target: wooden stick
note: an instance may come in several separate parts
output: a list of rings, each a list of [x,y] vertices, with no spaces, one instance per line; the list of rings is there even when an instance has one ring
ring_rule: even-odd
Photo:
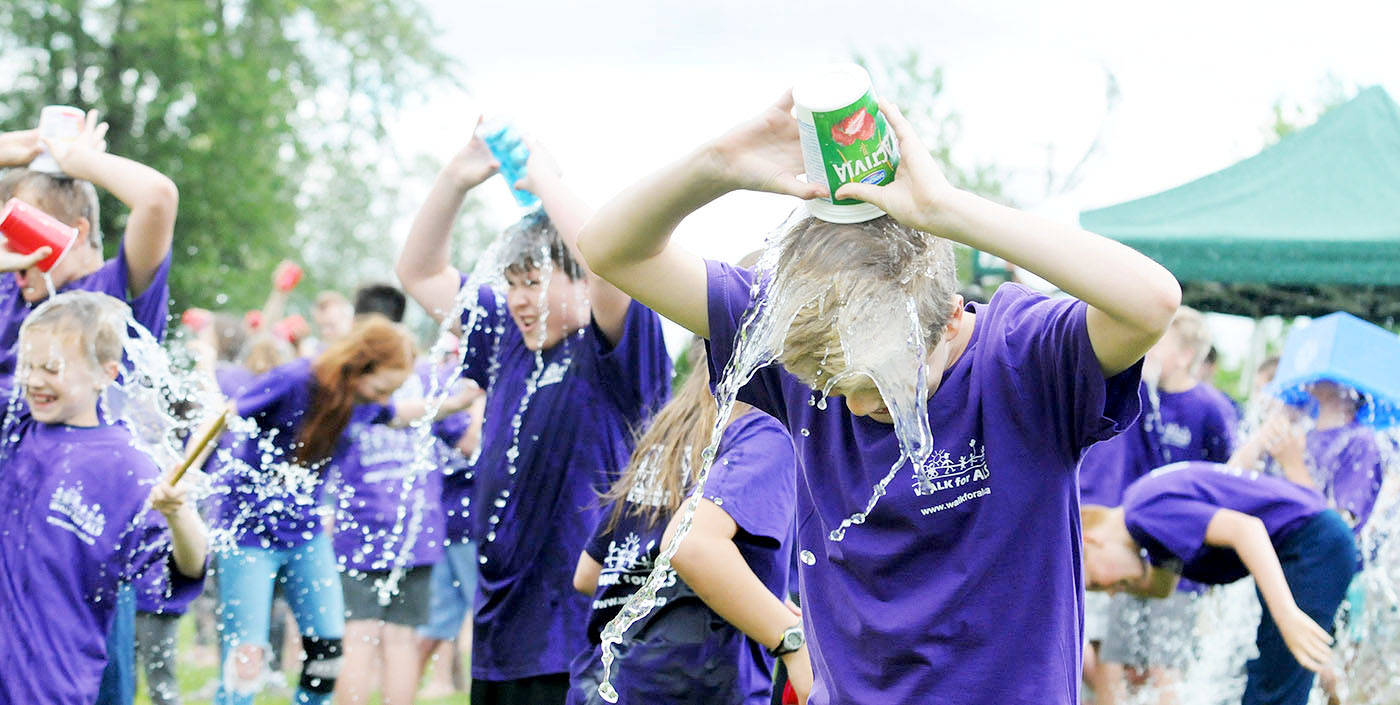
[[[189,468],[204,452],[207,446],[221,435],[226,426],[227,417],[232,409],[226,408],[215,418],[213,423],[198,440],[194,445],[190,446],[184,459],[169,475],[168,484],[172,486],[178,483]]]

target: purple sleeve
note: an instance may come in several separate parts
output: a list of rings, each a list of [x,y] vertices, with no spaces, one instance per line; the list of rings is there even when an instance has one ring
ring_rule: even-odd
[[[432,427],[432,433],[450,447],[455,446],[470,427],[472,421],[470,414],[464,412],[451,415],[435,422]]]
[[[295,361],[270,370],[246,384],[241,393],[234,401],[238,415],[244,418],[259,416],[277,417],[285,403],[300,387],[308,386],[311,381],[310,368],[306,361]]]
[[[1359,525],[1368,519],[1377,498],[1383,477],[1383,469],[1379,452],[1373,437],[1368,432],[1354,434],[1337,458],[1337,464],[1334,469],[1333,498],[1336,507],[1351,514]]]
[[[1125,521],[1135,541],[1147,548],[1153,565],[1160,565],[1165,562],[1162,550],[1185,563],[1191,563],[1204,550],[1207,527],[1220,508],[1202,500],[1169,493],[1161,493],[1149,496],[1134,496],[1131,492],[1125,500]]]
[[[584,552],[596,561],[601,564],[605,561],[614,532],[609,526],[616,504],[609,504],[601,515],[593,535],[584,547]]]
[[[165,520],[155,509],[148,509],[133,525],[132,529],[124,538],[119,549],[122,555],[128,557],[121,581],[133,583],[138,604],[144,605],[143,611],[183,612],[184,608],[201,593],[204,577],[189,578],[179,572],[173,558],[170,532]]]
[[[156,270],[149,286],[134,298],[130,297],[130,272],[123,243],[114,259],[120,272],[123,297],[131,307],[134,319],[147,328],[157,340],[163,340],[166,330],[170,293],[168,278],[171,264],[171,253],[167,252],[164,258]]]
[[[589,337],[592,341],[597,362],[597,372],[603,388],[617,407],[623,411],[630,422],[641,423],[660,407],[668,398],[671,372],[671,362],[666,350],[659,315],[633,299],[626,314],[623,332],[615,345],[610,345],[606,337],[594,322],[590,323]]]
[[[748,270],[714,260],[707,260],[707,316],[710,336],[707,344],[708,360],[712,388],[718,384],[734,353],[734,345],[745,314],[749,307],[754,274]],[[738,399],[779,419],[786,419],[786,407],[781,390],[781,370],[773,364],[757,371],[749,381],[739,390]]]
[[[481,286],[477,293],[477,320],[472,321],[473,310],[464,310],[461,315],[465,353],[463,361],[463,376],[473,381],[483,389],[487,388],[493,362],[498,356],[500,340],[500,327],[507,324],[504,300],[489,286]],[[466,275],[461,276],[462,285],[466,285]]]
[[[751,535],[781,544],[791,537],[795,515],[795,473],[796,459],[791,438],[783,426],[774,419],[760,412],[751,412],[733,423],[725,432],[723,446],[717,456],[704,495],[729,515],[742,530]]]
[[[1138,388],[1141,378],[1142,360],[1111,378],[1105,378],[1087,329],[1087,303],[1071,298],[1047,298],[1010,283],[999,290],[993,301],[1005,295],[1002,321],[991,334],[1000,337],[1008,352],[1006,382],[1018,390],[1030,427],[1048,424],[1063,457],[1077,462],[1084,448],[1123,432],[1137,417],[1140,410]]]
[[[1235,419],[1232,407],[1228,405],[1228,401],[1222,393],[1215,392],[1213,402],[1209,408],[1208,421],[1204,443],[1204,460],[1223,464],[1228,461],[1233,452],[1235,443]]]

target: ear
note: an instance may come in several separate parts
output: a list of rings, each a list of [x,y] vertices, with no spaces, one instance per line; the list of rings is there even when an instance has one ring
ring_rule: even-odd
[[[100,367],[102,374],[100,381],[99,389],[104,388],[115,382],[120,372],[120,367],[117,361],[102,362]]]
[[[965,305],[965,299],[959,294],[955,294],[950,303],[951,308],[949,320],[946,325],[941,339],[946,340],[950,340],[956,337],[964,321]]]
[[[79,245],[89,247],[91,246],[89,238],[92,226],[89,220],[85,217],[80,216],[74,225],[75,228],[78,232],[75,246]]]

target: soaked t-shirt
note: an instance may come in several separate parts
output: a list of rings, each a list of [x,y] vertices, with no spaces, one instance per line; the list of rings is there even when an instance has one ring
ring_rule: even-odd
[[[159,341],[164,338],[170,296],[168,278],[171,258],[168,253],[154,274],[151,284],[139,296],[129,297],[129,273],[124,246],[119,246],[117,256],[107,261],[95,272],[58,288],[60,293],[71,291],[91,291],[106,294],[129,304],[135,320],[143,326]],[[0,376],[12,376],[15,372],[19,331],[22,323],[37,304],[28,304],[22,296],[14,273],[0,275]]]
[[[364,406],[357,408],[345,433],[346,443],[330,464],[335,506],[334,550],[342,568],[360,571],[384,571],[432,565],[443,556],[442,470],[451,452],[436,435],[429,433],[424,438],[416,428],[374,423],[378,407]],[[415,374],[393,395],[396,402],[423,398],[426,392],[422,377]]]
[[[500,297],[485,286],[478,291],[478,305],[484,313],[466,333],[464,374],[486,390],[482,446],[475,465],[470,504],[470,535],[477,545],[480,565],[472,661],[473,678],[497,681],[568,672],[571,660],[585,648],[590,600],[572,589],[572,575],[579,554],[601,515],[598,498],[630,456],[634,432],[668,397],[671,366],[664,345],[659,316],[635,301],[627,310],[623,335],[614,347],[594,322],[539,355],[529,350]]]
[[[137,587],[160,591],[165,601],[187,601],[198,594],[203,580],[186,578],[177,571],[170,556],[169,530],[164,518],[145,503],[161,473],[150,458],[133,447],[131,434],[124,426],[110,425],[87,428],[41,424],[25,419],[0,454],[0,610],[0,665],[0,702],[87,705],[95,701],[106,660],[106,636],[113,620],[117,588],[144,573],[150,577]]]
[[[235,442],[227,457],[220,456],[221,473],[230,490],[219,502],[219,525],[232,531],[240,546],[285,549],[307,543],[323,530],[318,511],[324,493],[325,463],[309,469],[294,461],[300,431],[308,416],[316,382],[311,360],[302,358],[280,366],[245,384],[234,403],[237,415],[256,424],[256,434],[251,438],[231,430]],[[392,406],[366,404],[356,410],[357,418],[375,423],[387,423],[394,415]],[[343,431],[331,457],[344,450]]]
[[[627,641],[619,646],[611,682],[625,702],[768,704],[770,699],[773,659],[757,644],[705,605],[675,572],[658,594],[658,607],[627,631]],[[725,429],[703,495],[727,513],[739,527],[734,540],[746,563],[769,591],[780,599],[786,598],[795,510],[794,486],[795,458],[790,435],[774,418],[757,411],[742,415]],[[600,633],[629,597],[643,586],[663,548],[662,539],[670,520],[668,516],[649,526],[644,516],[624,515],[611,530],[607,526],[613,507],[609,506],[585,551],[602,566],[588,627],[591,646],[573,664],[568,704],[602,705],[595,691],[602,676]],[[670,501],[652,469],[629,493],[628,503],[655,506]]]
[[[1359,534],[1369,518],[1380,491],[1384,470],[1374,430],[1366,424],[1353,423],[1338,428],[1310,431],[1306,437],[1307,455],[1311,473],[1322,493],[1352,524],[1355,533]]]
[[[809,703],[955,703],[970,705],[1037,705],[1078,702],[1083,605],[1076,465],[1085,446],[1121,431],[1137,415],[1140,365],[1106,380],[1087,334],[1084,302],[1043,297],[1018,284],[1001,286],[988,304],[968,304],[977,317],[967,349],[942,375],[941,385],[927,403],[934,452],[923,468],[902,467],[863,523],[851,526],[839,543],[828,536],[842,521],[865,508],[876,486],[901,455],[893,426],[851,414],[841,397],[830,398],[825,410],[812,403],[813,391],[777,365],[758,371],[739,397],[783,421],[793,435],[802,472],[798,475],[798,544],[805,626],[816,680]],[[748,306],[752,272],[709,261],[710,365],[716,378],[733,356],[737,328]]]
[[[1187,462],[1162,467],[1133,483],[1125,490],[1123,506],[1127,527],[1134,540],[1147,551],[1148,558],[1154,566],[1166,567],[1195,582],[1206,584],[1228,584],[1244,577],[1250,573],[1233,550],[1205,545],[1207,526],[1220,509],[1229,509],[1256,517],[1263,522],[1272,542],[1276,547],[1305,522],[1328,508],[1319,492],[1279,478],[1215,463]]]

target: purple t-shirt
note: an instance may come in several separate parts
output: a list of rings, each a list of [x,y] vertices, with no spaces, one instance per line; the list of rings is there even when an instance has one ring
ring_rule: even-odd
[[[237,414],[256,423],[258,431],[254,438],[236,438],[231,454],[235,461],[222,468],[230,492],[220,500],[220,525],[232,530],[241,546],[285,549],[304,544],[322,531],[322,525],[317,512],[324,491],[324,465],[309,470],[294,461],[302,425],[306,420],[316,383],[311,360],[302,358],[275,368],[245,385],[234,402]],[[392,407],[367,403],[367,418],[376,423],[386,423],[393,415]],[[336,453],[343,451],[345,437],[343,432],[336,446]]]
[[[148,494],[161,473],[150,458],[132,447],[132,436],[124,426],[110,425],[87,428],[41,424],[26,419],[17,425],[19,440],[0,450],[0,598],[0,658],[6,666],[0,668],[0,702],[87,704],[94,702],[106,660],[106,635],[112,622],[117,588],[144,573],[153,576],[146,589],[160,590],[168,600],[189,600],[199,593],[202,580],[185,578],[176,570],[170,556],[169,534],[165,519],[145,505]]]
[[[634,301],[627,311],[623,335],[614,347],[595,323],[538,355],[527,349],[501,298],[484,286],[478,293],[478,303],[486,312],[466,334],[464,374],[486,390],[482,446],[476,462],[470,502],[470,533],[478,548],[480,566],[472,661],[473,678],[497,681],[568,672],[571,660],[585,648],[590,601],[571,587],[576,559],[601,516],[598,498],[630,456],[634,432],[669,395],[670,367],[658,315]]]
[[[1145,549],[1151,564],[1168,568],[1195,582],[1206,584],[1229,584],[1250,574],[1233,550],[1205,545],[1206,529],[1219,509],[1229,509],[1259,518],[1264,524],[1273,544],[1277,546],[1306,521],[1328,508],[1320,493],[1280,478],[1216,463],[1184,462],[1165,466],[1136,481],[1125,490],[1123,507],[1128,531],[1136,542]]]
[[[450,451],[436,435],[428,435],[429,444],[424,448],[416,428],[397,428],[373,421],[378,408],[365,406],[357,408],[346,431],[345,449],[337,454],[330,465],[336,499],[334,549],[342,567],[359,571],[382,571],[435,564],[443,554],[442,470]],[[422,378],[416,376],[395,394],[395,399],[423,398]],[[415,459],[426,452],[429,461],[416,467]]]
[[[757,644],[706,606],[677,575],[675,580],[658,592],[659,606],[628,632],[628,641],[620,646],[612,682],[625,702],[683,702],[761,705],[770,702],[772,658]],[[750,569],[774,595],[783,600],[787,594],[793,528],[795,459],[790,435],[775,419],[761,412],[750,412],[726,427],[703,495],[729,514],[739,528],[734,540]],[[645,581],[663,548],[662,541],[670,516],[649,526],[643,516],[623,516],[611,531],[606,527],[614,507],[608,506],[586,552],[603,566],[589,624],[590,647],[574,661],[569,704],[580,705],[597,701],[593,691],[602,676],[600,632]],[[628,504],[658,504],[663,488],[642,482],[629,492]]]
[[[1355,521],[1354,532],[1359,534],[1369,517],[1379,493],[1384,471],[1374,431],[1364,424],[1353,423],[1339,428],[1310,431],[1306,437],[1307,453],[1314,478],[1324,495],[1336,509],[1349,515]]]
[[[802,470],[798,478],[798,544],[795,549],[813,554],[799,567],[805,624],[816,681],[809,703],[918,702],[1014,705],[1078,702],[1083,601],[1076,465],[1084,447],[1122,430],[1136,415],[1140,365],[1106,380],[1086,331],[1086,304],[1072,299],[1049,299],[1017,284],[1000,286],[988,305],[968,304],[977,317],[967,349],[942,375],[941,385],[927,404],[934,451],[929,463],[916,471],[903,467],[863,524],[853,525],[840,543],[827,535],[869,502],[873,488],[901,455],[893,426],[851,414],[842,398],[832,397],[824,410],[810,403],[814,392],[778,366],[764,368],[743,388],[740,398],[777,417],[792,432]],[[731,359],[738,326],[748,306],[752,272],[709,261],[710,365],[716,377]]]
[[[1234,446],[1235,416],[1232,408],[1220,398],[1221,394],[1207,384],[1198,384],[1183,392],[1158,391],[1160,423],[1156,436],[1162,458],[1151,467],[1182,461],[1203,461],[1223,463],[1228,460]]]
[[[117,256],[107,261],[94,273],[75,280],[59,288],[60,293],[70,291],[91,291],[106,294],[129,304],[136,321],[147,328],[157,340],[162,340],[165,333],[170,294],[168,280],[171,259],[169,253],[156,271],[151,284],[138,297],[129,296],[129,274],[124,246],[119,246]],[[22,323],[34,307],[23,299],[14,273],[0,276],[0,376],[12,376],[15,372],[19,331]]]

